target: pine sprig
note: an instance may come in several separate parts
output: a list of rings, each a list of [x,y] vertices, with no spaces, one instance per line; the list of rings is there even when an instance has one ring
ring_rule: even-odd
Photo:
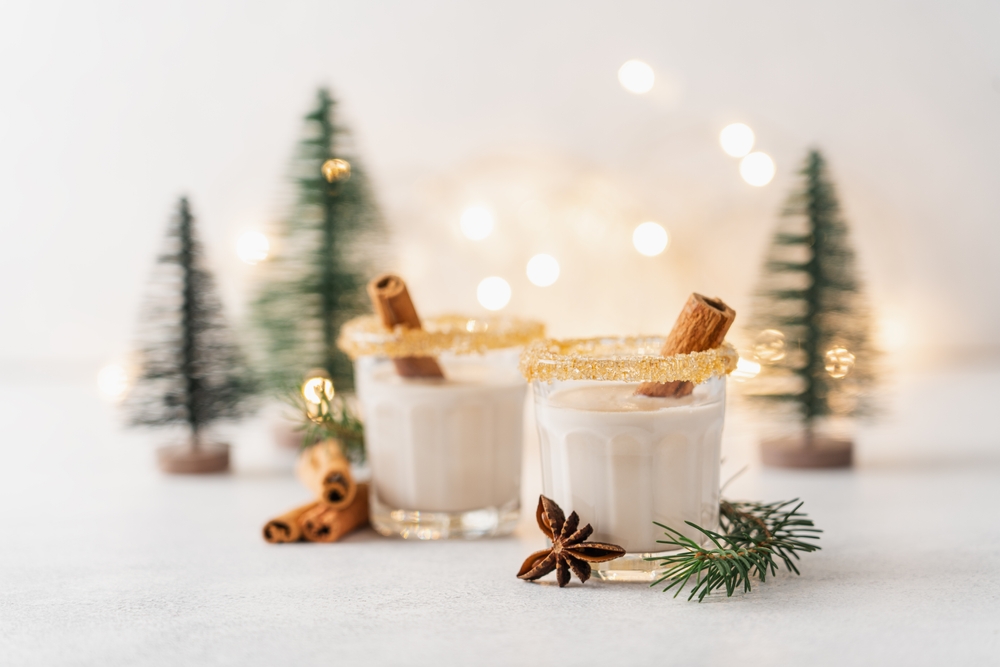
[[[330,438],[338,440],[345,456],[353,463],[361,463],[365,460],[364,435],[363,424],[354,408],[345,398],[338,394],[329,399],[320,392],[318,405],[304,399],[301,385],[298,389],[285,392],[286,401],[297,409],[300,423],[296,430],[303,431],[303,449],[312,446]]]
[[[716,548],[701,545],[672,528],[656,522],[666,533],[667,539],[657,542],[679,549],[678,553],[653,559],[668,570],[652,586],[669,581],[663,592],[676,588],[676,598],[693,577],[694,583],[687,600],[697,597],[699,602],[715,590],[725,588],[727,596],[732,596],[738,588],[750,593],[752,579],[757,578],[763,583],[768,575],[777,575],[779,561],[789,571],[800,574],[793,560],[799,560],[799,554],[820,550],[819,546],[806,540],[818,540],[821,532],[801,509],[803,502],[794,500],[769,503],[721,501],[720,506],[721,533],[709,530],[688,521],[688,525],[703,534]]]

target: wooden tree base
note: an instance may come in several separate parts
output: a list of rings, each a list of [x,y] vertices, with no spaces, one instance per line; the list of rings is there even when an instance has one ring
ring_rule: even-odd
[[[853,442],[846,439],[816,436],[808,445],[803,437],[765,439],[761,443],[762,462],[768,466],[786,468],[835,468],[850,467],[852,464]]]
[[[188,445],[174,445],[162,447],[157,450],[157,459],[159,467],[163,472],[171,474],[201,474],[226,472],[229,468],[229,444],[206,443],[195,449]]]

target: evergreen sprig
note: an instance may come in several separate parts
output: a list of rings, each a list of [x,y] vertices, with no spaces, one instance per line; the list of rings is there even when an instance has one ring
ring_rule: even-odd
[[[804,540],[818,540],[821,532],[801,509],[803,503],[795,499],[766,504],[754,502],[731,502],[723,500],[720,504],[721,533],[709,530],[689,521],[685,523],[707,537],[715,548],[706,548],[673,528],[654,522],[666,531],[667,539],[657,542],[680,549],[679,553],[652,559],[668,569],[651,587],[669,581],[663,592],[676,588],[676,598],[693,577],[695,581],[687,600],[697,597],[699,602],[716,589],[725,588],[727,596],[732,596],[739,587],[749,593],[753,577],[765,582],[767,575],[776,575],[780,561],[788,571],[800,574],[794,560],[799,560],[799,553],[818,551],[820,546]]]
[[[286,402],[292,405],[301,417],[301,421],[296,430],[303,432],[303,449],[312,446],[330,438],[338,440],[345,456],[353,463],[361,463],[365,461],[364,428],[355,408],[340,393],[328,398],[320,392],[318,405],[304,399],[301,385],[284,393]]]

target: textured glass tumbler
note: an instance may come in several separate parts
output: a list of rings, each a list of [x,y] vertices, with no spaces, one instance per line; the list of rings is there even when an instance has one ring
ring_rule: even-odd
[[[653,523],[661,523],[702,544],[705,536],[684,523],[688,520],[713,531],[719,525],[719,500],[720,450],[725,408],[725,376],[710,378],[695,387],[692,394],[683,398],[654,398],[633,395],[638,383],[571,380],[533,383],[536,419],[539,431],[544,493],[568,512],[575,511],[594,528],[593,540],[623,546],[627,556],[595,566],[594,574],[606,580],[653,581],[663,573],[653,558],[670,552],[656,541],[666,539],[663,529]]]
[[[355,361],[356,385],[365,423],[365,444],[372,472],[371,497],[371,522],[379,533],[413,539],[474,538],[506,534],[513,530],[519,515],[524,402],[527,386],[517,371],[517,350],[498,350],[479,355],[440,355],[438,359],[446,379],[406,379],[398,376],[390,359],[364,356]]]

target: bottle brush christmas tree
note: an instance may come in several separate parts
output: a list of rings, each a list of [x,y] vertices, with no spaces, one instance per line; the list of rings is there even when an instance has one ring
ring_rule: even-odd
[[[357,158],[350,155],[347,129],[335,118],[336,103],[327,90],[320,89],[315,108],[305,117],[306,129],[292,166],[297,192],[296,205],[282,224],[274,258],[266,263],[264,281],[253,307],[253,319],[262,336],[265,375],[270,388],[286,392],[300,383],[307,372],[320,368],[334,383],[337,393],[353,389],[352,362],[335,346],[341,324],[368,309],[364,288],[384,243],[384,226],[365,172]]]
[[[228,446],[205,441],[206,427],[219,420],[238,417],[246,411],[247,399],[254,390],[254,383],[240,351],[230,339],[212,277],[203,264],[203,251],[195,235],[194,220],[186,198],[180,198],[168,236],[168,249],[159,258],[150,296],[143,310],[140,352],[140,374],[125,403],[131,426],[185,426],[189,435],[185,444],[160,448],[158,452],[159,465],[167,472],[215,472],[228,469]]]
[[[867,392],[874,378],[876,357],[870,341],[869,309],[855,267],[855,256],[825,159],[818,150],[810,151],[801,172],[801,188],[789,198],[770,247],[755,298],[755,311],[750,323],[755,355],[762,363],[762,371],[753,384],[750,394],[783,408],[786,414],[800,425],[798,437],[772,438],[762,443],[765,464],[795,467],[822,467],[845,466],[851,463],[851,441],[823,432],[831,417],[848,417],[868,411]]]

